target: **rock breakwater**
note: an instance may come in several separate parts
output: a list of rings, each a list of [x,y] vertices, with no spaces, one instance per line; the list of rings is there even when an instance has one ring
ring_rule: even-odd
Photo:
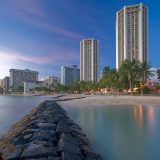
[[[1,138],[0,151],[3,159],[14,160],[36,160],[34,159],[41,160],[101,160],[100,155],[94,152],[90,147],[89,142],[86,136],[83,132],[81,128],[72,120],[68,117],[66,113],[61,106],[60,106],[54,101],[44,101],[38,108],[33,111],[27,116],[17,125],[5,136]]]

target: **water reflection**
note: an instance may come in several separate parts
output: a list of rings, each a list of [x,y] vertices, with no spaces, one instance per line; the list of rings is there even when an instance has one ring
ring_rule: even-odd
[[[153,106],[149,106],[137,105],[139,106],[134,105],[133,108],[133,113],[134,121],[135,125],[138,125],[139,123],[140,128],[142,128],[144,124],[143,123],[144,119],[148,118],[147,119],[148,123],[145,124],[149,125],[146,127],[151,128],[153,128],[155,115],[154,111],[154,107]],[[145,115],[145,111],[147,114]],[[147,116],[145,117],[143,116]]]
[[[143,127],[143,123],[144,109],[142,105],[136,106],[135,104],[133,107],[133,113],[135,125],[137,125],[139,121],[139,124],[141,128]]]
[[[160,137],[159,139],[160,131],[160,124],[159,126],[160,118],[160,106],[145,106],[141,105],[127,106],[108,106],[104,107],[98,106],[88,106],[78,107],[68,101],[64,103],[65,105],[64,107],[67,112],[83,129],[87,135],[90,140],[92,146],[96,150],[102,155],[104,160],[155,160],[159,159],[160,155],[159,149],[160,147]],[[0,97],[0,133],[5,131],[14,123],[20,119],[36,105],[47,98],[43,97]]]
[[[159,149],[160,145],[159,134],[160,136],[160,129],[159,125],[160,115],[160,107],[156,106],[145,106],[141,105],[127,106],[111,106],[103,107],[99,106],[95,107],[91,106],[81,107],[75,107],[75,106],[65,102],[66,106],[65,108],[73,119],[77,121],[81,125],[83,129],[87,134],[91,142],[93,147],[102,155],[104,160],[144,160],[159,159],[160,155]]]
[[[148,120],[148,126],[150,129],[154,128],[154,125],[155,113],[153,106],[148,106],[147,108],[147,112],[148,116],[147,114]]]

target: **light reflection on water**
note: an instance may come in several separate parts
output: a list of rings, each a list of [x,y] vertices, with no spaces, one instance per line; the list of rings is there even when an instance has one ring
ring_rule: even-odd
[[[84,131],[87,135],[94,149],[98,151],[102,155],[104,160],[158,160],[160,156],[159,147],[160,149],[160,106],[145,106],[141,105],[127,106],[108,106],[106,107],[96,106],[88,107],[90,106],[76,107],[72,102],[72,104],[65,102],[64,108],[73,119],[82,127]],[[53,99],[46,97],[20,97],[4,96],[0,96],[0,134],[4,133],[14,124],[22,118],[41,102],[47,99]]]
[[[102,154],[104,160],[155,160],[159,159],[160,155],[159,149],[160,147],[160,106],[145,106],[141,105],[137,106],[138,105],[130,106],[117,106],[99,107],[101,106],[93,107],[83,107],[67,106],[67,104],[65,108],[71,117],[78,123],[81,125],[83,129],[87,134],[95,150]]]

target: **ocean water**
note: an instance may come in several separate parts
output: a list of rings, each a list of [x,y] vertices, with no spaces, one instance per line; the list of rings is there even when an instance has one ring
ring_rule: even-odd
[[[130,106],[132,105],[122,106],[108,106],[104,107],[100,106],[90,106],[76,107],[72,102],[72,105],[64,105],[64,108],[67,112],[70,117],[81,126],[83,130],[87,135],[89,139],[94,150],[101,154],[104,160],[159,160],[160,158],[160,105],[155,106],[149,105],[148,106],[138,105]],[[0,96],[0,134],[4,134],[10,127],[22,118],[41,102],[47,99],[53,99],[49,97],[43,97],[39,96],[31,97]]]
[[[69,115],[80,125],[87,135],[89,139],[94,150],[95,150],[101,154],[104,160],[156,160],[160,159],[160,106],[150,106],[152,105],[146,106],[141,105],[127,106],[108,106],[104,107],[98,106],[95,107],[91,106],[76,107],[74,106],[68,106],[64,107],[68,112]]]
[[[48,99],[52,99],[51,97],[41,96],[0,96],[0,135],[1,135],[8,131],[9,128],[14,124],[19,121],[35,107],[36,107],[43,101]]]

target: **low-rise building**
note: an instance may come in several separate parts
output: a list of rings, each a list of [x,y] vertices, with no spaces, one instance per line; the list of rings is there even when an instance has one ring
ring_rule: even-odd
[[[39,87],[40,85],[36,82],[24,82],[24,94],[27,94],[31,92],[31,88],[32,89],[36,87]]]
[[[43,86],[49,88],[50,86],[50,85],[54,84],[52,85],[59,83],[60,83],[60,79],[59,78],[52,75],[50,76],[48,76],[43,82]]]

